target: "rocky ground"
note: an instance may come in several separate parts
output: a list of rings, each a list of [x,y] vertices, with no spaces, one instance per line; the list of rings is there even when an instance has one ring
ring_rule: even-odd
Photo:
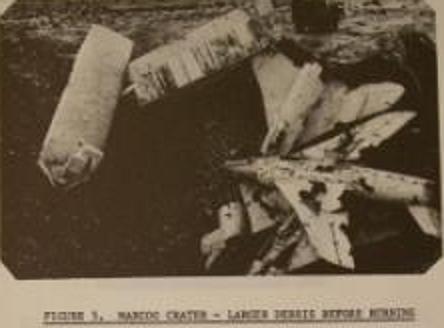
[[[51,188],[36,166],[36,161],[45,133],[68,77],[76,52],[92,23],[105,25],[136,41],[134,57],[181,36],[191,29],[233,8],[234,1],[153,1],[142,8],[98,4],[72,1],[70,5],[57,1],[30,5],[20,1],[0,19],[2,63],[1,69],[3,201],[3,258],[15,273],[24,278],[98,276],[159,275],[203,275],[199,244],[201,236],[216,226],[215,211],[229,196],[227,180],[217,168],[224,158],[255,153],[265,130],[257,87],[247,66],[231,74],[228,84],[223,79],[184,98],[176,97],[142,111],[126,99],[120,105],[106,160],[97,177],[88,185],[68,194],[57,192]],[[396,34],[401,30],[418,30],[435,39],[434,13],[422,0],[386,0],[360,1],[340,24],[339,30],[331,34],[314,35],[294,33],[290,20],[289,1],[280,0],[276,22],[285,34],[327,62],[355,63],[377,53],[397,50]],[[401,266],[393,271],[404,271]]]

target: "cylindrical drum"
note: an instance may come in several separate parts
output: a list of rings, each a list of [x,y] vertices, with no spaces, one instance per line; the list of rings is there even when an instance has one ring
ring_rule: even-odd
[[[89,179],[91,175],[97,168],[103,157],[104,150],[114,114],[121,91],[123,78],[132,50],[133,45],[132,41],[104,27],[93,25],[79,51],[67,85],[64,91],[44,141],[38,164],[46,175],[52,185],[67,188],[71,188]]]

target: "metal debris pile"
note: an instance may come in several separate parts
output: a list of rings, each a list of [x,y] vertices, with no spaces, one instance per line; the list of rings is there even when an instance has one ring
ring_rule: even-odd
[[[230,240],[260,233],[272,229],[272,235],[258,252],[247,273],[252,275],[267,274],[273,275],[289,273],[321,259],[331,264],[351,270],[355,268],[352,245],[346,232],[351,219],[343,200],[344,195],[351,193],[359,197],[400,204],[407,207],[424,233],[439,239],[441,230],[434,182],[420,178],[366,167],[360,162],[362,152],[370,148],[376,148],[396,134],[416,117],[415,112],[391,110],[405,93],[404,86],[389,80],[381,83],[373,83],[352,87],[341,81],[324,77],[324,67],[314,60],[298,67],[284,55],[272,48],[273,33],[269,32],[266,17],[272,10],[269,1],[259,1],[255,15],[237,9],[195,30],[183,39],[155,50],[131,62],[128,69],[130,85],[125,88],[123,84],[133,45],[132,41],[100,26],[93,26],[78,54],[74,68],[46,137],[38,163],[53,185],[67,189],[72,188],[88,180],[105,157],[106,144],[119,97],[134,93],[140,106],[146,106],[179,89],[190,85],[248,59],[262,93],[268,130],[256,158],[230,161],[224,164],[225,169],[238,183],[238,199],[221,207],[217,216],[219,228],[204,236],[201,242],[201,250],[206,259],[205,266],[209,271],[225,251]]]
[[[364,167],[360,161],[362,152],[369,148],[376,148],[396,134],[411,121],[415,119],[416,113],[409,111],[391,111],[392,106],[400,100],[405,91],[403,86],[389,81],[350,88],[338,81],[322,81],[320,77],[323,68],[317,63],[308,63],[298,68],[280,54],[255,59],[260,64],[254,65],[258,81],[262,88],[269,130],[261,148],[261,157],[226,162],[225,168],[239,179],[240,196],[237,201],[223,207],[219,214],[219,229],[202,239],[202,252],[207,256],[206,267],[209,271],[219,255],[223,254],[224,245],[231,239],[257,234],[269,228],[274,232],[256,256],[247,273],[254,275],[272,275],[289,273],[321,260],[348,270],[355,270],[352,244],[346,231],[350,221],[348,210],[342,199],[348,193],[364,198],[406,206],[424,233],[439,239],[441,232],[439,215],[436,205],[437,198],[433,182],[426,179]],[[272,72],[292,72],[281,80],[270,84],[269,77]]]

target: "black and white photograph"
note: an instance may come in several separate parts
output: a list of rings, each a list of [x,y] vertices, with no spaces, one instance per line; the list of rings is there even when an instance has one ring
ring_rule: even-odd
[[[427,273],[441,258],[441,190],[436,13],[426,0],[19,0],[2,2],[0,9],[0,86],[2,178],[1,252],[3,263],[16,280],[91,278],[211,277],[395,275],[419,275]]]

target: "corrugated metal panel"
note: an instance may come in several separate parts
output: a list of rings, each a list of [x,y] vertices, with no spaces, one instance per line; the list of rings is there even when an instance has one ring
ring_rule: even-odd
[[[188,34],[184,39],[169,45],[159,48],[132,62],[129,69],[131,82],[135,84],[135,92],[141,104],[145,105],[158,99],[170,91],[182,87],[239,62],[258,51],[261,47],[261,42],[250,27],[251,17],[243,11],[237,9],[204,25]],[[167,83],[157,83],[153,76]]]

